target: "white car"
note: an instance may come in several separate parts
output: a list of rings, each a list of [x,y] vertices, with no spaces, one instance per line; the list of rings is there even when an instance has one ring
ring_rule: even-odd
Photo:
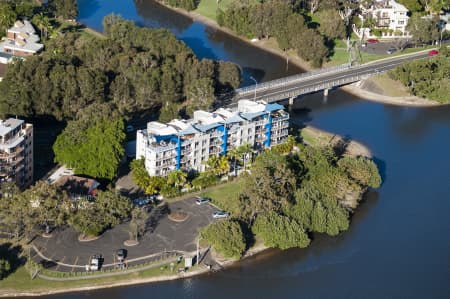
[[[213,214],[213,218],[215,219],[226,218],[229,216],[229,213],[224,211],[215,211]]]
[[[210,199],[206,197],[198,197],[196,200],[196,204],[198,205],[202,205],[210,202]]]

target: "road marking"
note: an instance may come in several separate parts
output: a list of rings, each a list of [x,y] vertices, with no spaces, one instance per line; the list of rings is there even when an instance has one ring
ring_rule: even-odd
[[[77,264],[79,257],[77,256],[73,264],[76,265],[77,265]],[[75,267],[72,267],[71,272],[74,272]]]
[[[67,256],[63,256],[63,258],[58,262],[63,262],[66,257]],[[55,270],[58,271],[58,269],[60,265],[58,263]]]

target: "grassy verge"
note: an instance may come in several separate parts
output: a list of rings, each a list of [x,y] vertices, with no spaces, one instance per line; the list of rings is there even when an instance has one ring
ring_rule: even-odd
[[[209,0],[201,0],[196,10],[194,11],[217,22],[217,18],[216,13],[218,8],[219,8],[223,11],[225,11],[229,5],[235,1],[236,0],[223,0],[219,1]]]
[[[72,288],[94,286],[104,286],[115,283],[122,282],[131,282],[134,280],[150,278],[154,278],[162,276],[174,275],[178,272],[176,267],[171,271],[169,263],[165,265],[156,267],[132,273],[102,278],[95,278],[83,280],[63,281],[51,281],[39,278],[31,279],[30,273],[26,270],[25,266],[22,266],[13,273],[4,279],[0,281],[0,294],[10,292],[40,292],[62,290]]]
[[[243,183],[243,179],[238,178],[228,183],[224,184],[219,187],[207,192],[202,193],[201,196],[205,196],[211,198],[212,202],[220,208],[229,212],[232,214],[237,214],[240,210],[240,206],[237,200],[239,193],[244,189]]]

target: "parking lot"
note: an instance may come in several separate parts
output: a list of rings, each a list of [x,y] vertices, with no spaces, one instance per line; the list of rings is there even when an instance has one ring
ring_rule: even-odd
[[[166,212],[153,219],[154,224],[139,241],[139,245],[126,248],[123,244],[125,240],[129,239],[129,223],[121,224],[107,231],[96,240],[85,242],[78,241],[79,234],[70,228],[54,232],[51,238],[38,237],[32,242],[42,254],[53,261],[48,264],[50,268],[60,271],[82,271],[92,255],[101,254],[104,259],[103,265],[107,266],[116,262],[115,254],[118,249],[123,248],[127,249],[127,260],[133,260],[137,259],[141,262],[145,262],[152,255],[166,251],[176,251],[191,252],[196,249],[196,239],[200,229],[214,221],[212,215],[217,209],[209,204],[197,205],[194,198],[168,204],[169,211],[182,211],[188,215],[187,219],[182,222],[176,222],[169,219]],[[38,262],[43,259],[35,254],[34,259]]]

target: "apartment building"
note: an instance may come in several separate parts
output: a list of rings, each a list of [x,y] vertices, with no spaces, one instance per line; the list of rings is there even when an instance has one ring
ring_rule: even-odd
[[[27,124],[22,120],[10,118],[6,120],[0,120],[0,182],[14,182],[21,187],[25,187],[31,184],[33,180],[33,127],[31,124]]]
[[[257,151],[282,143],[288,138],[289,114],[284,111],[284,106],[277,104],[270,104],[245,100],[240,100],[236,109],[221,108],[213,112],[201,111],[195,111],[193,119],[187,120],[181,120],[175,119],[166,124],[158,122],[151,122],[147,124],[147,129],[137,131],[136,151],[136,158],[145,158],[145,166],[150,176],[164,176],[176,169],[203,171],[205,167],[204,163],[212,155],[224,155],[232,149],[248,143]]]
[[[27,20],[21,21],[19,20],[15,22],[13,27],[7,30],[6,40],[0,42],[0,53],[10,54],[15,56],[24,57],[30,56],[36,54],[44,48],[43,44],[39,43],[40,38],[36,33],[34,28],[31,23]]]

